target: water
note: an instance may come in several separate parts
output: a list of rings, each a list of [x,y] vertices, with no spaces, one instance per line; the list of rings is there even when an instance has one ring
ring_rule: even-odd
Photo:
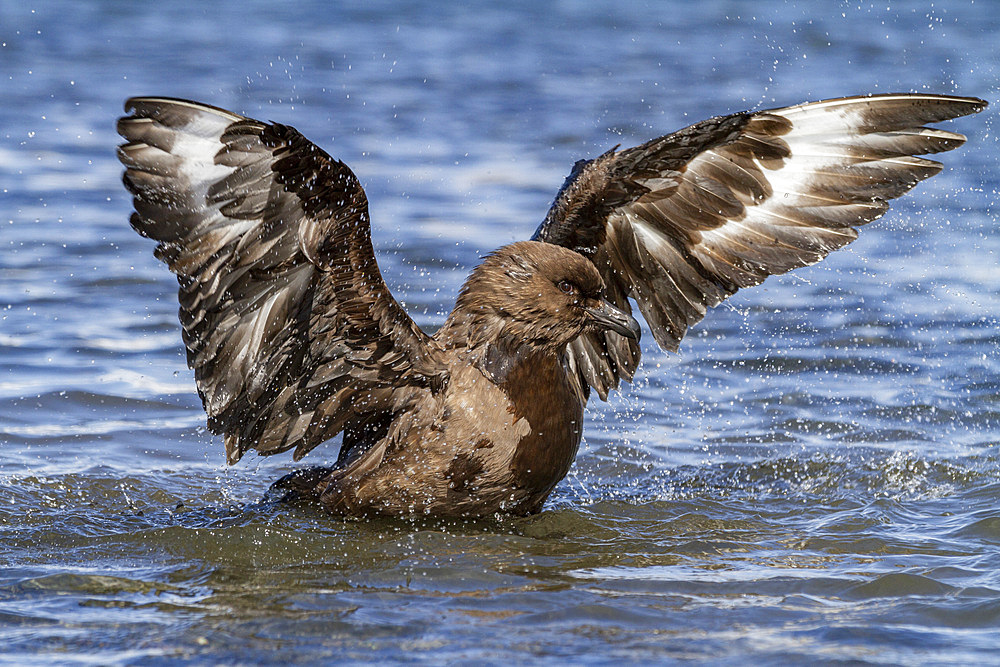
[[[269,3],[20,2],[0,4],[0,651],[8,663],[273,663],[401,661],[425,663],[675,661],[1000,663],[1000,392],[996,137],[999,7],[989,3],[770,2],[661,4],[565,2],[553,6],[371,2],[352,10],[316,2],[278,10]],[[647,139],[713,114],[855,93],[923,90],[983,96],[995,104],[985,114],[950,125],[970,135],[970,144],[941,158],[948,166],[827,262],[739,295],[698,325],[675,356],[656,350],[647,334],[639,380],[608,404],[591,404],[582,454],[541,515],[479,522],[341,521],[307,509],[259,505],[268,483],[293,467],[288,458],[252,459],[226,469],[220,439],[209,434],[182,355],[172,277],[127,225],[130,203],[120,185],[113,124],[125,97],[140,94],[183,95],[295,126],[356,169],[371,199],[374,238],[385,279],[422,326],[440,324],[465,274],[486,251],[531,234],[574,159]],[[316,463],[335,457],[332,445],[309,456]]]

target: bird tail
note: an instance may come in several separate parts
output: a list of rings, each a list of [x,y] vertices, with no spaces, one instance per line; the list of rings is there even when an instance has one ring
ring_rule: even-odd
[[[318,500],[326,487],[329,475],[337,468],[331,467],[315,466],[297,470],[285,475],[272,484],[265,495],[265,502],[277,502],[292,503],[301,501]]]

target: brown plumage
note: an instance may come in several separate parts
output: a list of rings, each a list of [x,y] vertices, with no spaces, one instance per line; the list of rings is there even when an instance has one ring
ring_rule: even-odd
[[[294,449],[295,459],[342,432],[340,455],[333,467],[299,470],[275,484],[295,495],[315,497],[333,512],[356,515],[427,513],[472,516],[499,512],[536,513],[572,463],[582,435],[583,410],[592,386],[602,398],[637,369],[639,332],[628,299],[636,301],[659,345],[674,351],[689,326],[737,289],[818,260],[856,238],[856,227],[883,215],[888,202],[940,170],[942,165],[913,155],[947,151],[964,143],[964,136],[922,125],[981,111],[987,103],[974,98],[902,94],[847,98],[711,119],[639,146],[577,163],[531,242],[514,243],[491,254],[468,278],[446,323],[432,338],[421,331],[387,290],[372,252],[366,195],[354,174],[290,127],[264,123],[199,103],[161,98],[132,98],[118,124],[125,185],[134,196],[133,228],[159,242],[155,253],[178,277],[184,341],[212,431],[223,434],[230,464],[252,448],[265,455]]]

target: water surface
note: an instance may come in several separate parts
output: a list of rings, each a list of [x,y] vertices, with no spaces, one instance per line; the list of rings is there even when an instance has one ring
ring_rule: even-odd
[[[996,111],[1000,9],[983,2],[811,4],[772,0],[754,3],[471,3],[450,10],[431,2],[373,2],[352,10],[317,2],[279,10],[270,3],[11,2],[0,6],[0,653],[10,663],[203,663],[610,661],[997,663],[1000,616],[1000,359]],[[190,97],[295,126],[356,170],[370,197],[374,240],[385,279],[422,327],[439,326],[468,270],[490,249],[531,234],[575,159],[646,140],[711,115],[855,93],[922,90],[983,96],[995,104],[987,113],[950,124],[971,137],[968,146],[940,157],[947,169],[900,201],[853,245],[823,263],[738,295],[693,330],[676,356],[660,352],[647,334],[637,383],[608,402],[589,406],[585,441],[573,470],[538,517],[471,522],[342,521],[311,510],[261,504],[268,483],[293,467],[291,460],[252,458],[226,469],[220,438],[209,435],[180,342],[174,279],[151,255],[153,244],[130,231],[113,126],[124,98],[141,93]],[[331,445],[313,451],[313,463],[336,457]]]

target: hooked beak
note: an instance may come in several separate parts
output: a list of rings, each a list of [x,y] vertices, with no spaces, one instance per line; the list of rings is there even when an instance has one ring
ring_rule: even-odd
[[[591,324],[605,329],[609,329],[623,336],[638,341],[640,337],[640,328],[638,323],[631,315],[615,306],[606,300],[601,300],[598,306],[584,309]]]

